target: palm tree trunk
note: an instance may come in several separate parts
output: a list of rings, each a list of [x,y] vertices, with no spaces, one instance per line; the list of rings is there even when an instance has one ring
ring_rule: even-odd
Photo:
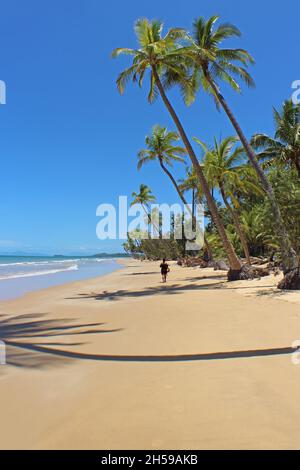
[[[192,192],[192,216],[194,221],[195,215],[195,204],[196,206],[195,201],[195,190],[193,187]],[[193,228],[195,228],[194,226]]]
[[[297,269],[298,265],[297,255],[292,246],[282,218],[281,212],[276,200],[276,198],[272,187],[257,159],[256,155],[243,132],[229,106],[208,72],[206,72],[205,76],[212,89],[213,90],[218,101],[223,108],[236,131],[249,159],[257,174],[268,197],[270,202],[277,229],[277,235],[280,243],[282,258],[283,270],[285,274],[293,270]]]
[[[158,235],[159,235],[159,231],[158,228],[154,222],[153,222],[150,214],[145,207],[144,204],[141,204],[142,207],[147,217],[149,225],[153,225],[153,226]],[[149,229],[148,231],[148,237],[149,235]]]
[[[239,235],[241,241],[247,264],[251,265],[251,261],[250,256],[249,249],[245,234],[241,225],[238,217],[234,209],[232,208],[227,199],[223,184],[220,183],[220,189],[223,201],[232,218],[235,227]]]
[[[176,126],[194,167],[207,201],[208,206],[226,252],[230,267],[230,279],[238,278],[240,272],[242,268],[241,262],[240,262],[228,237],[223,224],[219,215],[217,207],[210,193],[209,187],[202,170],[197,158],[182,125],[175,111],[167,97],[155,67],[153,65],[152,69],[155,80],[162,99],[172,118]]]
[[[299,179],[300,177],[300,156],[299,154],[296,158],[295,163],[296,168]]]
[[[186,200],[175,179],[171,173],[164,165],[162,160],[160,158],[159,163],[160,161],[160,166],[170,179],[174,186],[182,202],[187,208],[192,218],[193,224],[193,225],[197,226],[199,231],[203,233],[203,231],[194,214],[193,211],[191,211],[189,206]],[[205,234],[203,234],[203,241],[204,239],[205,248],[206,248],[209,259],[211,261],[213,260],[213,256],[211,248],[205,236]],[[194,196],[193,199],[194,201]]]

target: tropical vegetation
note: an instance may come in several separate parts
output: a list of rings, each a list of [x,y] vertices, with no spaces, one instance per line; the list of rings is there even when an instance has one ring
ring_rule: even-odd
[[[229,268],[228,280],[246,279],[250,272],[251,256],[269,256],[272,261],[277,260],[285,275],[281,288],[300,288],[299,249],[299,164],[299,107],[288,101],[284,103],[282,111],[274,110],[276,128],[274,138],[258,133],[249,142],[221,90],[222,83],[227,83],[235,92],[241,92],[241,82],[250,87],[255,85],[248,68],[255,61],[247,50],[239,48],[230,48],[223,46],[226,40],[241,36],[239,29],[230,23],[218,24],[219,16],[213,16],[207,20],[201,17],[194,21],[191,33],[182,28],[173,28],[163,35],[163,25],[159,20],[138,19],[134,26],[138,44],[137,49],[119,48],[113,51],[114,58],[125,53],[133,58],[130,67],[121,72],[117,80],[117,85],[121,95],[130,80],[142,87],[148,74],[149,78],[148,102],[152,103],[157,97],[161,98],[175,125],[176,132],[160,126],[155,126],[152,134],[146,138],[146,148],[138,153],[138,168],[142,167],[145,163],[156,160],[175,188],[181,201],[186,204],[185,192],[192,191],[192,205],[197,197],[206,204],[206,212],[210,220],[205,229],[206,250],[214,257],[226,256]],[[211,95],[217,107],[225,112],[237,136],[230,136],[219,143],[216,138],[211,146],[198,139],[204,154],[201,159],[197,156],[187,131],[170,99],[168,91],[172,87],[178,87],[186,104],[190,105],[195,99],[200,88]],[[174,162],[182,163],[185,155],[189,157],[191,165],[186,179],[178,183],[168,167]]]

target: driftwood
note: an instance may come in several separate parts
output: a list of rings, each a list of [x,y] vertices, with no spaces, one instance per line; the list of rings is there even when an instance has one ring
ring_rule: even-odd
[[[208,263],[201,258],[199,257],[184,257],[186,258],[182,258],[176,263],[180,266],[187,267],[195,267],[206,268],[208,265]]]
[[[282,281],[278,284],[278,288],[282,290],[300,290],[300,267],[299,267],[295,269],[294,269],[287,273]]]
[[[229,269],[229,265],[228,267],[227,261],[223,260],[218,260],[220,261],[214,261],[210,263],[210,267],[213,267],[215,271],[223,270],[224,271],[228,271]]]
[[[252,267],[251,266],[251,270],[254,276],[254,278],[257,278],[266,277],[270,275],[270,270],[268,268]]]
[[[262,259],[264,258],[254,257],[250,257],[251,264],[254,265],[259,265],[257,266],[267,264],[269,261],[270,260],[266,258]]]
[[[251,266],[245,264],[245,265],[242,266],[242,269],[237,271],[229,270],[227,275],[228,281],[248,280],[259,279],[262,277],[270,276],[270,272],[269,270],[270,269]]]
[[[205,262],[202,258],[198,257],[186,257],[178,260],[177,265],[184,267],[191,267],[208,268],[206,267],[214,268],[215,271],[227,271],[227,276],[229,281],[246,280],[257,279],[268,276],[270,275],[271,271],[268,266],[251,265],[243,264],[242,269],[237,271],[231,270],[228,265],[227,260],[221,259],[223,260]],[[261,263],[266,260],[259,259]]]

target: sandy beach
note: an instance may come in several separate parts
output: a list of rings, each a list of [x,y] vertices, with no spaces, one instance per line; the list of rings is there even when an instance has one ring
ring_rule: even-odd
[[[0,337],[7,345],[7,365],[0,367],[0,445],[2,449],[288,449],[300,449],[300,367],[292,363],[292,343],[300,337],[300,293],[279,293],[274,287],[279,278],[268,277],[261,280],[228,284],[224,273],[206,269],[188,269],[173,265],[167,285],[162,285],[157,263],[129,260],[122,269],[100,278],[76,282],[31,293],[19,299],[0,303]]]

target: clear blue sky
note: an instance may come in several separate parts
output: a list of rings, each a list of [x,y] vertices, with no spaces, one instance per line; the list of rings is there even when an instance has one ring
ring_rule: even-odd
[[[135,47],[133,24],[138,17],[161,18],[167,27],[176,26],[189,28],[194,17],[219,13],[223,20],[235,23],[243,32],[243,39],[235,41],[233,45],[246,48],[255,56],[256,64],[252,71],[257,86],[255,90],[245,90],[242,96],[235,96],[228,90],[224,90],[248,136],[256,131],[273,132],[272,105],[280,106],[283,100],[291,96],[291,82],[300,78],[298,42],[300,5],[298,0],[290,0],[286,2],[219,0],[181,2],[154,0],[150,2],[133,0],[104,2],[100,0],[2,0],[0,20],[0,79],[5,81],[7,86],[7,104],[0,107],[1,148],[0,221],[0,252],[19,251],[54,253],[91,253],[99,251],[115,251],[121,248],[121,242],[98,242],[95,232],[97,220],[95,213],[98,204],[104,202],[116,203],[118,195],[129,195],[143,183],[148,184],[160,202],[177,202],[176,195],[155,164],[137,173],[136,166],[136,153],[144,144],[144,138],[154,124],[159,123],[174,127],[160,100],[152,106],[147,105],[146,93],[131,85],[122,98],[116,91],[115,80],[119,71],[128,63],[126,59],[113,60],[109,57],[113,48],[122,46]],[[187,110],[179,100],[175,92],[171,92],[175,105],[190,136],[195,135],[208,142],[215,136],[225,136],[233,133],[223,114],[218,114],[209,98],[200,95],[195,105]],[[184,173],[181,168],[175,168],[177,177]]]

